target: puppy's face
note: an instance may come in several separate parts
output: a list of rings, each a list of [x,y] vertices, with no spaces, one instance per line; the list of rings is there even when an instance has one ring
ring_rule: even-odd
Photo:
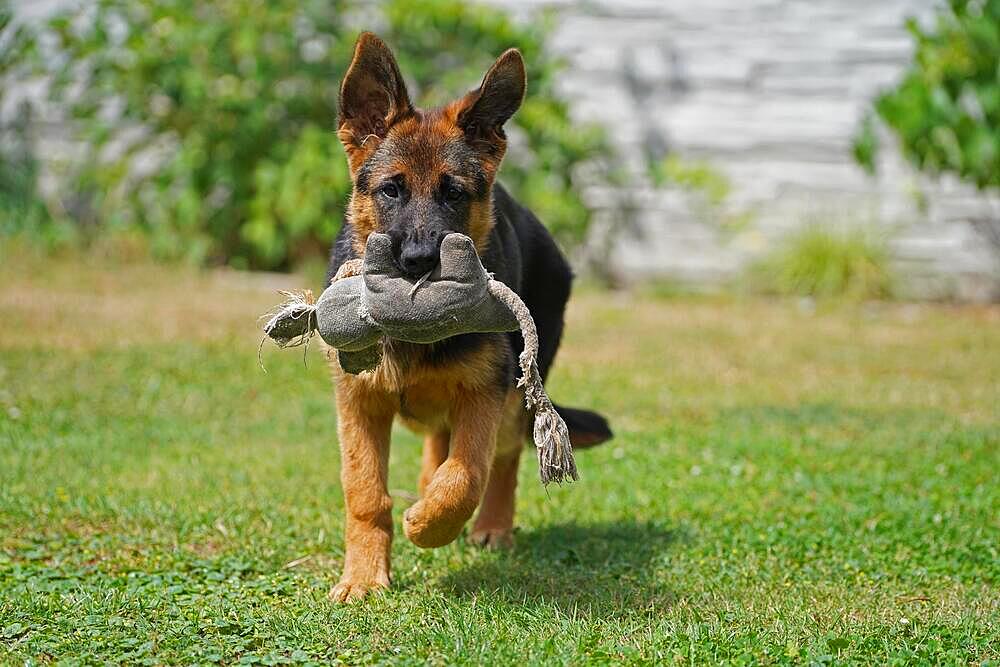
[[[441,240],[451,231],[470,235],[479,250],[484,247],[493,224],[491,189],[507,145],[502,126],[519,107],[525,91],[524,61],[515,49],[505,52],[488,71],[480,87],[443,108],[425,111],[412,107],[395,59],[383,42],[368,32],[359,37],[352,64],[341,87],[339,136],[346,149],[354,186],[350,211],[355,247],[361,252],[369,234],[375,231],[386,233],[392,238],[394,255],[401,271],[415,278],[424,275],[437,265]]]

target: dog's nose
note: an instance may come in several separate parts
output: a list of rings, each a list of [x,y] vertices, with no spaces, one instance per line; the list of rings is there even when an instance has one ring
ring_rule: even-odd
[[[412,278],[421,277],[433,269],[439,262],[439,243],[437,238],[418,241],[405,241],[401,249],[399,259],[400,267],[405,274]]]

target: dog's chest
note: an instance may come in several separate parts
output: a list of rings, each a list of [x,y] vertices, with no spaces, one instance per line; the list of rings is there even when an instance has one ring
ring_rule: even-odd
[[[503,349],[487,340],[483,344],[468,348],[464,353],[446,361],[436,357],[429,346],[397,343],[385,346],[381,362],[374,371],[358,375],[358,380],[376,391],[394,396],[398,401],[398,412],[406,421],[419,424],[431,429],[447,426],[451,410],[457,402],[497,382],[497,365],[503,354]]]
[[[409,363],[388,353],[376,371],[368,375],[368,379],[381,390],[393,396],[398,403],[398,414],[412,428],[419,430],[438,430],[449,427],[452,406],[471,390],[465,380],[473,380],[454,368],[437,368],[407,360]]]
[[[418,424],[428,429],[439,429],[450,426],[450,416],[451,408],[459,397],[459,388],[455,386],[445,386],[434,383],[423,383],[405,389],[398,394],[399,404],[399,415],[405,422]]]

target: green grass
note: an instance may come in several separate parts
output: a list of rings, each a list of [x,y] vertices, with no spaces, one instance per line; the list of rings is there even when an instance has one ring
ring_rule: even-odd
[[[530,457],[522,468],[517,549],[508,553],[483,552],[462,543],[422,552],[399,535],[393,547],[393,591],[356,606],[336,606],[325,599],[341,565],[343,512],[330,385],[319,354],[265,350],[266,375],[257,367],[254,319],[290,280],[238,274],[198,274],[141,265],[101,267],[73,261],[45,262],[11,253],[0,259],[0,651],[0,662],[251,663],[311,662],[446,664],[720,663],[997,664],[1000,650],[1000,309],[912,305],[837,306],[807,313],[784,301],[652,298],[591,292],[579,295],[570,314],[565,346],[549,389],[559,402],[602,409],[618,431],[613,443],[578,455],[581,482],[543,491]],[[397,525],[416,488],[419,440],[401,430],[393,443],[391,475]]]

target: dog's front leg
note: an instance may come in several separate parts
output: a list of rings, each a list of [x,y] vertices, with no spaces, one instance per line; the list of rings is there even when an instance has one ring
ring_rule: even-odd
[[[388,396],[366,390],[346,376],[338,384],[337,398],[339,435],[341,450],[341,477],[346,507],[345,556],[343,573],[339,582],[330,592],[331,599],[341,602],[361,599],[371,590],[387,588],[390,582],[390,552],[393,527],[391,514],[392,502],[387,489],[387,473],[391,426],[395,414]]]
[[[421,499],[405,512],[403,520],[405,534],[415,545],[426,548],[446,545],[455,539],[480,502],[493,458],[503,405],[503,396],[480,390],[469,392],[455,403],[451,411],[451,439],[448,457],[437,469],[426,488]]]

